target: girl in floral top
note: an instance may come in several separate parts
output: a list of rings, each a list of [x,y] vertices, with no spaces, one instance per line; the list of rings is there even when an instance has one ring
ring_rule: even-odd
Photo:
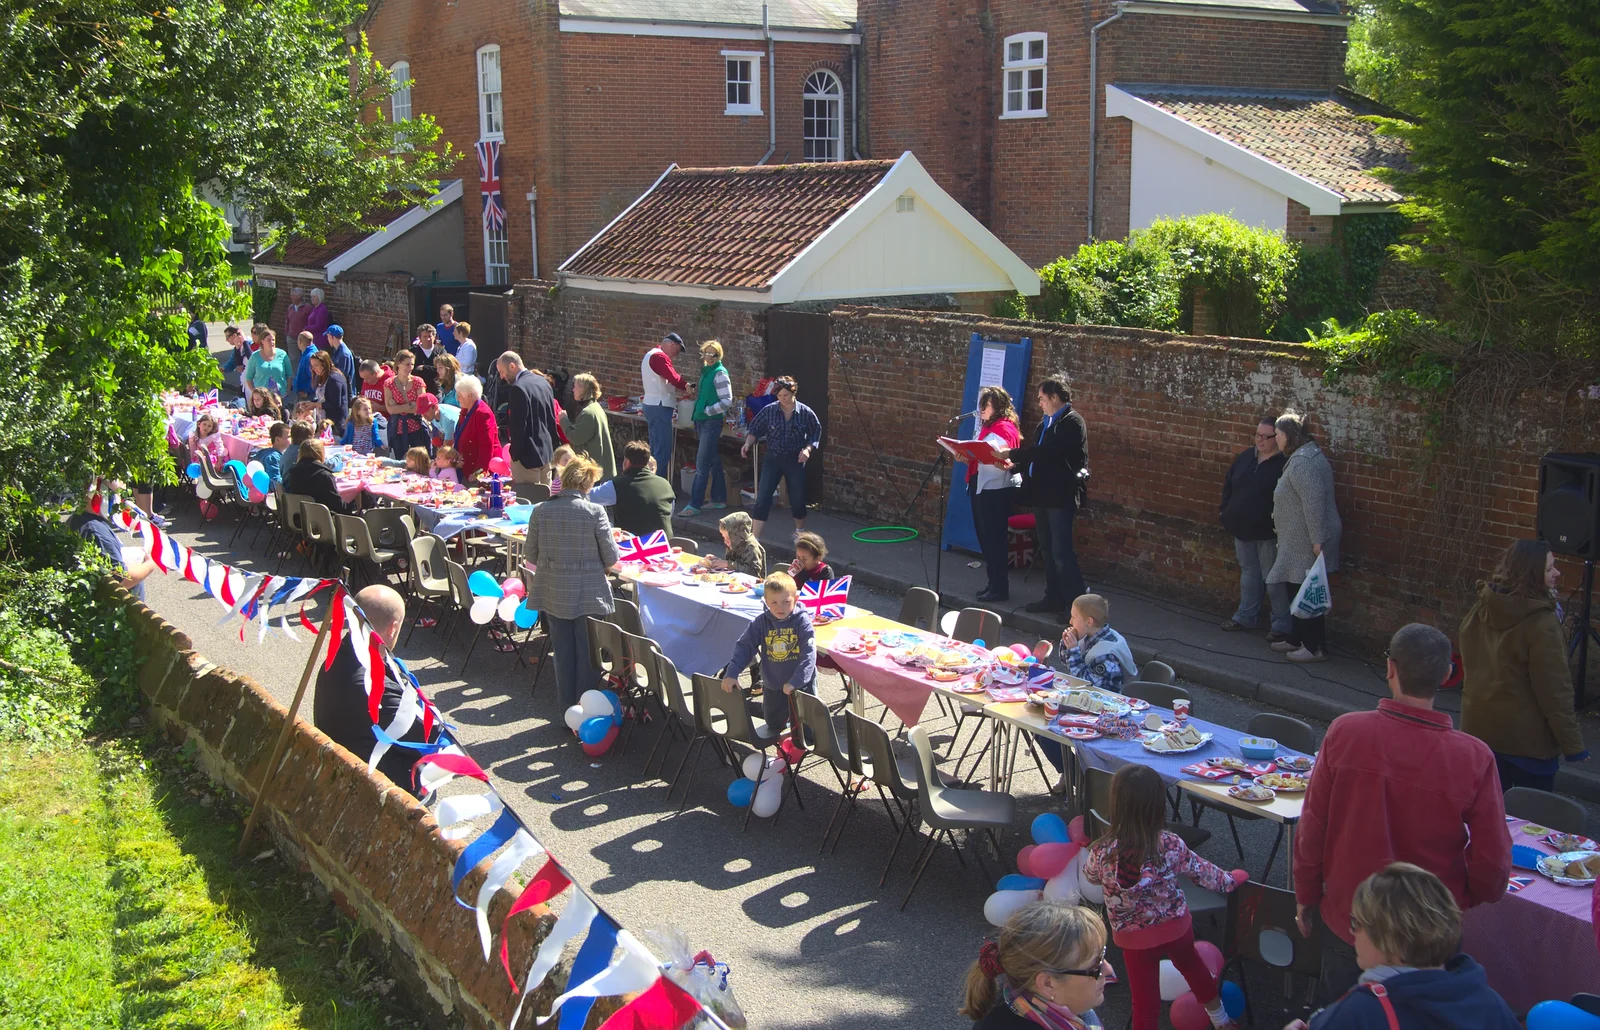
[[[1110,830],[1091,846],[1084,867],[1084,878],[1101,887],[1114,941],[1123,950],[1132,1004],[1132,1030],[1156,1030],[1160,1007],[1159,966],[1162,957],[1170,958],[1204,1008],[1215,1028],[1236,1028],[1222,1006],[1218,982],[1195,950],[1192,920],[1177,877],[1184,874],[1199,885],[1221,893],[1231,892],[1248,878],[1244,870],[1225,871],[1190,851],[1177,835],[1165,829],[1166,791],[1159,774],[1147,766],[1129,765],[1112,777]]]

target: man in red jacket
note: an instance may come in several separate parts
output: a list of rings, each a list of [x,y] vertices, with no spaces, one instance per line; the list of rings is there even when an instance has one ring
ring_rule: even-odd
[[[1434,694],[1451,670],[1451,646],[1447,637],[1433,627],[1412,623],[1395,632],[1388,651],[1387,676],[1392,698],[1380,701],[1377,711],[1345,714],[1332,722],[1319,752],[1295,840],[1293,867],[1300,931],[1310,936],[1312,908],[1320,914],[1324,990],[1335,999],[1355,984],[1360,973],[1349,924],[1351,899],[1358,884],[1395,861],[1414,863],[1440,877],[1463,909],[1502,898],[1509,878],[1511,845],[1493,753],[1479,740],[1453,728],[1449,714],[1433,711]]]

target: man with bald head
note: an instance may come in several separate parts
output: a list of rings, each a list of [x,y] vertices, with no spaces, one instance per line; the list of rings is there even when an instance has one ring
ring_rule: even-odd
[[[352,634],[340,642],[332,665],[319,672],[313,704],[313,725],[364,763],[368,761],[376,742],[368,707],[369,674],[354,650]],[[358,591],[353,597],[380,638],[392,651],[405,618],[405,604],[401,595],[387,585],[375,584]],[[410,771],[420,752],[394,745],[381,758],[376,768],[395,784],[415,794]],[[392,722],[402,698],[402,684],[387,675],[380,707],[379,725],[386,726]],[[400,740],[424,741],[420,716]]]

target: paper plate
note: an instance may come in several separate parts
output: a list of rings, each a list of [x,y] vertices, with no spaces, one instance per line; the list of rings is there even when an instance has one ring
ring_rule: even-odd
[[[1068,724],[1062,727],[1060,731],[1062,735],[1074,740],[1092,740],[1102,737],[1101,732],[1097,729],[1085,726]]]
[[[1141,744],[1147,750],[1155,754],[1168,755],[1185,754],[1197,751],[1211,743],[1214,738],[1214,734],[1207,732],[1202,734],[1202,739],[1199,743],[1189,747],[1177,749],[1157,748],[1151,747],[1151,736],[1141,736]]]
[[[1133,711],[1143,711],[1148,710],[1151,706],[1149,702],[1143,699],[1135,698],[1128,698],[1126,702],[1129,708]]]
[[[1592,856],[1594,852],[1584,851],[1572,851],[1553,856],[1545,856],[1538,862],[1537,871],[1559,884],[1578,887],[1592,887],[1596,882],[1596,878],[1577,878],[1560,875],[1552,871],[1555,867],[1551,864],[1554,859],[1563,862],[1569,862]]]
[[[1275,799],[1276,793],[1272,788],[1258,786],[1251,784],[1241,784],[1230,787],[1227,792],[1229,796],[1252,803],[1265,804],[1271,803]],[[1265,796],[1256,796],[1263,792]]]

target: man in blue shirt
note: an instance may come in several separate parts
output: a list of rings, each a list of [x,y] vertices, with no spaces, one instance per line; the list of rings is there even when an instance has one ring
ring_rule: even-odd
[[[357,383],[355,358],[352,351],[343,343],[344,331],[339,324],[329,325],[325,335],[323,349],[331,354],[336,368],[343,374],[347,383]]]

